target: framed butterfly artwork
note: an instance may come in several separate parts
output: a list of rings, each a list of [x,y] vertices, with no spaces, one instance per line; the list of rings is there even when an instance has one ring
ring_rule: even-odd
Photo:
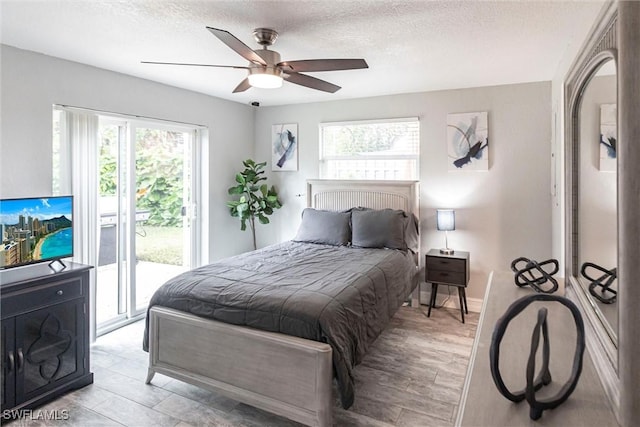
[[[474,112],[470,113],[447,114],[447,145],[448,167],[449,171],[459,170],[472,171],[488,171],[489,167],[488,157],[489,157],[488,125],[487,112]]]
[[[297,124],[277,124],[272,126],[271,138],[272,144],[272,171],[298,171],[298,128]]]

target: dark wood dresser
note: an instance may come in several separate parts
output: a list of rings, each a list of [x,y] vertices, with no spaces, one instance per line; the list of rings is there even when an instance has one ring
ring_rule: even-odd
[[[66,392],[93,383],[93,375],[90,371],[89,328],[89,272],[92,267],[66,261],[67,268],[56,273],[46,263],[0,271],[0,291],[2,379],[2,410],[15,409],[31,409],[53,399]]]

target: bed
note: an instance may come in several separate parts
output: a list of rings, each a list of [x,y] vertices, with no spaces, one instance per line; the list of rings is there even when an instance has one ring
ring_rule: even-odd
[[[366,236],[359,232],[374,217],[397,215],[401,211],[418,216],[418,183],[413,181],[354,181],[314,180],[307,183],[307,205],[312,208],[304,211],[301,227],[294,241],[283,243],[201,267],[179,276],[161,287],[152,299],[148,313],[144,346],[149,352],[148,384],[156,372],[205,388],[220,392],[232,398],[309,425],[331,425],[332,381],[335,373],[343,407],[350,407],[354,396],[352,369],[362,359],[368,347],[382,331],[397,309],[413,290],[413,304],[418,303],[416,255],[409,250],[370,249],[363,244],[356,248],[336,242],[314,241],[318,228],[315,218],[343,223],[347,214],[354,245],[379,236],[375,231]],[[347,213],[340,212],[353,207],[360,207]],[[345,238],[339,233],[334,237],[340,241]]]

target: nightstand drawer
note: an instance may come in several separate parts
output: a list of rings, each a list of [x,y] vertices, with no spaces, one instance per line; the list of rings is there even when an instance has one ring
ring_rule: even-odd
[[[456,272],[439,270],[429,269],[427,272],[426,282],[435,282],[456,284],[462,286],[466,285],[465,274],[462,272]]]
[[[426,261],[426,266],[428,270],[440,270],[444,271],[464,273],[465,272],[466,260],[462,259],[457,259],[445,258],[439,257],[427,256]]]

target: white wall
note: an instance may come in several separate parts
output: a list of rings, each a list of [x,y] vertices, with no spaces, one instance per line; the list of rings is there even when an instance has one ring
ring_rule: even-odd
[[[305,180],[318,178],[319,136],[318,125],[323,122],[418,116],[421,122],[420,207],[423,251],[444,246],[444,235],[435,230],[435,209],[441,207],[456,208],[456,231],[449,233],[449,246],[471,252],[471,279],[467,294],[471,298],[482,298],[489,271],[509,269],[510,263],[515,257],[524,256],[540,260],[551,258],[552,252],[551,196],[550,192],[551,84],[538,83],[408,94],[361,99],[274,107],[261,107],[256,111],[255,136],[256,161],[270,160],[270,125],[280,123],[298,123],[300,168],[298,172],[271,172],[268,180],[278,187],[284,206],[271,217],[272,224],[259,227],[257,234],[259,246],[292,238],[295,234],[307,198],[295,196],[305,193]],[[488,172],[447,172],[446,138],[446,114],[488,110],[490,168]]]
[[[250,233],[240,233],[238,221],[229,215],[225,203],[228,197],[226,189],[234,183],[234,176],[243,160],[253,155],[254,111],[252,107],[121,74],[2,45],[1,50],[1,84],[0,197],[38,196],[51,194],[51,178],[52,104],[62,104],[93,109],[205,125],[209,130],[208,158],[204,162],[209,168],[210,237],[209,258],[213,260],[251,249]]]

